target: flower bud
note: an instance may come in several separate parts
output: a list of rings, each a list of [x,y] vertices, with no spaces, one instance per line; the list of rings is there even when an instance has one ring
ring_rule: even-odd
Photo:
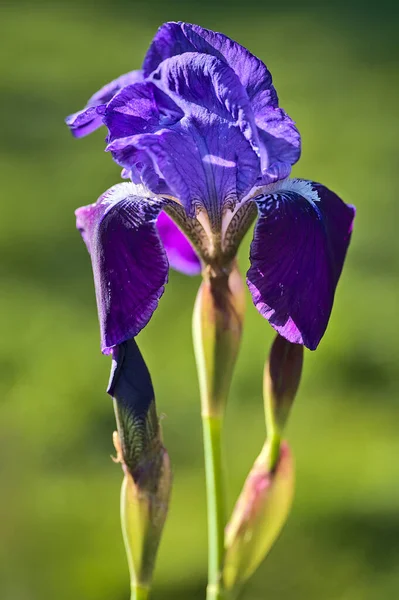
[[[140,481],[136,482],[129,473],[125,473],[121,491],[121,512],[122,530],[131,578],[131,584],[133,589],[149,589],[154,568],[158,548],[167,514],[171,485],[171,471],[167,452],[161,448],[156,474],[157,484],[152,493],[141,486]]]
[[[198,293],[195,305],[193,319],[193,332],[195,353],[200,382],[203,416],[220,416],[223,411],[225,400],[228,394],[241,339],[245,307],[245,290],[242,279],[235,265],[229,274],[223,273],[214,274],[206,272]]]
[[[171,471],[168,455],[162,443],[161,432],[155,405],[154,393],[150,375],[135,340],[131,339],[114,349],[112,371],[108,392],[113,396],[118,430],[114,435],[114,444],[125,475],[121,492],[121,511],[122,529],[131,577],[132,589],[148,590],[150,584],[158,547],[166,518],[171,487]]]
[[[226,551],[224,564],[223,577],[225,587],[229,590],[240,586],[250,577],[267,555],[286,521],[292,504],[294,485],[294,469],[292,456],[287,443],[283,442],[280,449],[280,455],[274,470],[270,471],[268,467],[270,448],[267,441],[248,476],[225,533],[225,547]]]
[[[289,342],[278,334],[272,345],[268,361],[265,366],[264,375],[264,395],[267,429],[276,427],[281,432],[285,425],[293,402],[299,386],[302,371],[303,359],[303,346]]]

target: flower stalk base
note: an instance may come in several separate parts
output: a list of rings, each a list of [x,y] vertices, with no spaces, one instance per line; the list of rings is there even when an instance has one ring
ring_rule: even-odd
[[[149,588],[140,586],[132,586],[131,600],[148,600],[150,591]]]
[[[209,564],[207,595],[207,600],[220,600],[225,597],[223,593],[221,575],[223,567],[224,553],[224,531],[226,519],[225,514],[225,505],[223,481],[222,448],[221,436],[222,432],[222,417],[202,417],[204,446],[207,500],[209,554],[208,558]]]

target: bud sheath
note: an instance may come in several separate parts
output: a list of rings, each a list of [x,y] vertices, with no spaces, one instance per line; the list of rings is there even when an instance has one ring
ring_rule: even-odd
[[[224,585],[227,590],[238,589],[254,572],[266,556],[279,534],[288,516],[292,502],[294,487],[294,470],[292,456],[286,441],[281,444],[280,455],[274,470],[269,471],[269,456],[271,449],[267,441],[248,476],[241,494],[236,504],[231,520],[226,529],[225,542],[226,549],[223,575]]]

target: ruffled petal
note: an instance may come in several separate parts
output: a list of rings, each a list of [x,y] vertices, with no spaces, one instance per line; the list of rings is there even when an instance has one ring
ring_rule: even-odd
[[[169,216],[164,212],[160,212],[157,222],[158,232],[167,254],[169,265],[176,270],[188,275],[198,275],[201,271],[201,263],[197,254],[188,239]]]
[[[301,143],[299,133],[293,121],[283,110],[278,108],[278,97],[273,85],[271,75],[264,63],[239,44],[226,36],[191,24],[170,22],[163,25],[158,31],[144,60],[143,71],[147,77],[154,77],[153,72],[162,68],[163,61],[167,63],[170,57],[177,56],[182,60],[191,53],[196,53],[199,58],[215,57],[234,72],[244,89],[251,105],[251,109],[256,121],[257,131],[253,132],[253,125],[251,121],[251,132],[248,138],[252,140],[254,146],[258,146],[261,159],[262,176],[259,180],[259,184],[266,184],[283,179],[290,174],[292,165],[299,159]],[[205,94],[201,89],[200,97]]]
[[[128,183],[121,183],[111,188],[94,204],[80,208],[76,212],[77,226],[81,233],[91,255],[101,333],[102,351],[107,354],[115,346],[137,335],[150,319],[163,293],[168,276],[168,261],[156,227],[157,216],[165,203],[156,199],[142,196],[143,187]]]
[[[184,115],[183,111],[166,95],[150,82],[145,82],[127,86],[116,94],[108,104],[104,112],[104,122],[109,131],[108,141],[129,136],[140,133],[154,132],[163,127],[172,125],[181,119]]]
[[[256,308],[282,336],[291,342],[303,344],[312,350],[317,347],[326,329],[332,308],[335,290],[343,265],[351,235],[355,209],[341,201],[339,197],[322,185],[304,180],[289,180],[279,184],[280,188],[255,198],[258,205],[259,219],[256,225],[250,253],[251,266],[247,274],[247,282]]]
[[[269,105],[277,106],[278,102],[277,95],[272,84],[272,77],[264,63],[252,54],[245,48],[225,35],[192,24],[180,22],[168,22],[160,27],[144,59],[143,70],[147,78],[165,59],[188,52],[197,52],[213,56],[225,62],[233,69],[245,88],[251,101],[256,101],[261,106]]]
[[[101,126],[103,122],[102,117],[105,105],[110,101],[117,92],[125,86],[138,82],[143,81],[143,72],[140,70],[135,70],[121,76],[115,80],[107,84],[92,96],[88,101],[85,108],[67,117],[66,122],[74,136],[79,138],[89,134]]]
[[[150,76],[150,80],[179,106],[186,116],[194,116],[201,120],[205,118],[204,112],[212,113],[237,126],[256,150],[260,147],[253,113],[247,93],[233,69],[224,62],[215,57],[204,54],[192,53],[186,53],[182,56],[177,56],[164,60],[156,71]]]

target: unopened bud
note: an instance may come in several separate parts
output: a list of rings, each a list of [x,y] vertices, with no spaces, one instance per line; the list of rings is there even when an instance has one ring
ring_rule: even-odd
[[[162,442],[160,426],[156,412],[154,392],[149,372],[135,340],[132,339],[118,346],[114,351],[112,372],[108,391],[113,397],[118,430],[114,435],[114,444],[125,475],[121,492],[121,511],[122,529],[131,577],[131,582],[134,589],[147,590],[150,584],[158,547],[167,513],[171,486],[171,470],[168,456]]]
[[[294,469],[292,456],[287,443],[283,441],[280,451],[280,455],[274,470],[270,471],[268,467],[270,448],[266,442],[247,479],[242,492],[237,502],[230,522],[227,526],[225,534],[225,547],[226,551],[223,574],[224,586],[229,590],[240,586],[251,576],[269,552],[287,519],[292,503],[294,488]]]
[[[196,299],[193,318],[193,332],[195,353],[200,382],[202,405],[202,412],[204,416],[219,416],[223,411],[225,400],[228,394],[240,345],[245,308],[245,290],[242,279],[235,265],[230,274],[224,273],[216,274],[210,272],[205,274]]]
[[[280,433],[285,425],[293,402],[299,386],[302,371],[303,359],[303,346],[298,344],[291,343],[278,334],[272,345],[268,361],[265,366],[264,377],[264,397],[267,429],[274,429],[275,426]]]

